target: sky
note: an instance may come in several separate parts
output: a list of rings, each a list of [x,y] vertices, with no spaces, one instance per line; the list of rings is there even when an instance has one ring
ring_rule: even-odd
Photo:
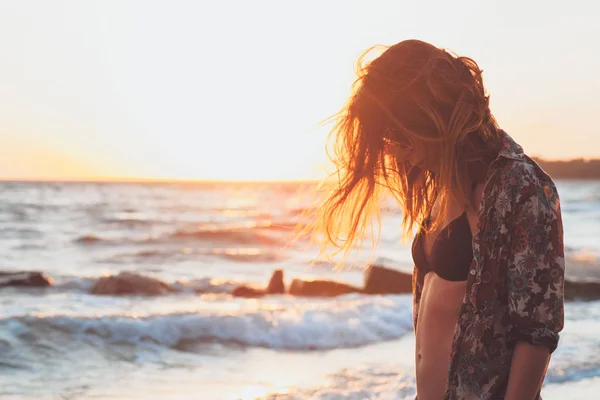
[[[387,1],[317,0],[289,1],[174,1],[86,0],[60,1],[0,0],[0,179],[79,179],[130,178],[220,180],[276,180],[321,179],[329,168],[324,148],[328,127],[319,128],[319,122],[337,111],[350,93],[356,59],[364,49],[376,44],[390,45],[406,39],[420,39],[475,59],[484,71],[484,81],[491,96],[491,108],[501,126],[532,155],[553,159],[600,157],[600,128],[596,118],[600,110],[600,23],[600,3],[591,1]]]

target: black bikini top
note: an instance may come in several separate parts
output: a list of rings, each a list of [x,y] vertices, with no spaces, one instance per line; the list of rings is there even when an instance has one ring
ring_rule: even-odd
[[[466,211],[463,214],[448,224],[438,235],[435,239],[430,256],[430,263],[428,263],[424,252],[423,231],[420,231],[414,239],[412,249],[412,256],[417,269],[421,272],[423,277],[428,271],[433,271],[443,279],[450,281],[466,281],[473,257],[472,240],[472,234]]]
[[[443,279],[450,281],[466,281],[473,258],[472,235],[467,214],[465,211],[463,214],[448,224],[437,236],[432,247],[429,264],[425,256],[423,244],[423,231],[421,230],[414,239],[412,249],[412,256],[416,266],[421,273],[422,278],[428,271],[433,271]],[[468,151],[480,154],[467,164],[467,168],[472,184],[472,190],[479,183],[485,182],[489,165],[497,158],[502,145],[501,138],[506,134],[502,131],[498,141],[492,145],[486,145],[482,143],[471,143],[474,147]]]

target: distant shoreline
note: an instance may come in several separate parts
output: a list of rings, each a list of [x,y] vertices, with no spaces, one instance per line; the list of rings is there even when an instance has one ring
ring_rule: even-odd
[[[561,179],[584,180],[595,180],[600,179],[600,159],[592,159],[588,160],[584,159],[560,160],[552,161],[534,157],[534,159],[542,169],[544,169],[552,178]]]
[[[307,185],[316,184],[320,181],[311,179],[303,180],[263,180],[249,181],[231,180],[173,179],[124,177],[88,178],[59,179],[41,178],[37,179],[31,178],[18,178],[0,177],[0,182],[9,183],[108,183],[144,184],[189,184],[212,185],[226,183],[224,184],[255,185]],[[600,159],[585,159],[581,158],[568,160],[549,160],[538,157],[532,157],[537,164],[543,169],[553,178],[557,179],[580,180],[600,180]]]

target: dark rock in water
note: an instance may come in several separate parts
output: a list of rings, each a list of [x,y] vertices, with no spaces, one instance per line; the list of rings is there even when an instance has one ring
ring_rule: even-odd
[[[412,275],[406,273],[376,265],[370,265],[366,270],[364,274],[364,292],[368,294],[391,294],[412,293]]]
[[[289,294],[297,296],[314,297],[334,297],[351,293],[362,292],[362,290],[353,286],[335,281],[325,280],[318,280],[306,281],[298,279],[294,279],[291,284],[289,291]]]
[[[33,272],[23,271],[21,272],[0,272],[0,287],[14,286],[23,287],[47,287],[52,285],[52,279],[43,273],[34,271]]]
[[[266,294],[281,294],[285,293],[284,276],[282,269],[276,269],[273,273],[266,290]]]
[[[233,289],[231,293],[234,297],[255,298],[259,298],[268,295],[281,294],[285,293],[285,288],[283,280],[283,270],[277,268],[273,273],[266,289],[261,289],[246,285],[241,285]]]
[[[96,243],[101,242],[101,239],[99,237],[92,235],[86,235],[81,237],[80,237],[75,240],[76,243],[85,244],[92,244]]]
[[[90,294],[105,295],[133,295],[137,294],[150,296],[154,296],[166,294],[172,291],[171,287],[167,284],[157,279],[152,278],[128,272],[123,272],[115,276],[101,277],[90,290]]]
[[[596,300],[600,299],[600,282],[581,282],[565,280],[564,293],[565,300]]]
[[[254,298],[259,298],[264,296],[267,294],[264,290],[245,285],[242,285],[237,287],[233,290],[231,294],[235,297]]]

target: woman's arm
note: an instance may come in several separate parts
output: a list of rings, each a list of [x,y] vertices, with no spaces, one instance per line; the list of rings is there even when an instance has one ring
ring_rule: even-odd
[[[535,399],[541,388],[542,384],[550,358],[550,353],[548,348],[544,346],[538,346],[532,345],[526,342],[518,342],[515,347],[512,360],[507,390],[505,396],[505,400],[530,400]]]
[[[544,378],[551,354],[558,344],[559,334],[563,327],[564,313],[564,275],[565,269],[562,220],[558,195],[553,184],[534,181],[526,185],[519,200],[515,205],[509,242],[510,246],[507,261],[508,315],[509,319],[508,332],[509,339],[514,345],[513,356],[505,400],[536,400]]]

